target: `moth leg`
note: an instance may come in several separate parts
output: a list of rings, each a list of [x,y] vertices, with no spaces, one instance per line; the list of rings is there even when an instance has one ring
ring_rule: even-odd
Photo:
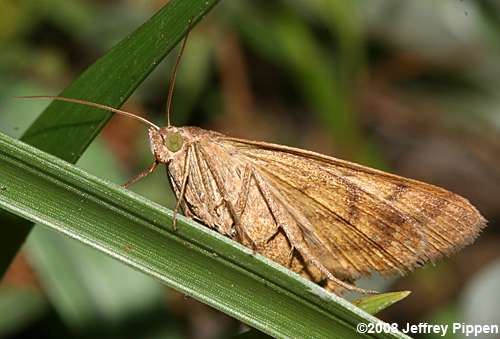
[[[213,206],[213,211],[217,211],[219,208],[224,206],[225,204],[224,199],[221,198],[218,202],[217,201],[214,207]]]
[[[277,236],[280,231],[280,227],[277,227],[276,231],[270,236],[266,239],[265,243],[267,244],[273,239]]]
[[[174,231],[176,231],[177,227],[176,228],[177,214],[179,209],[181,205],[184,200],[187,183],[189,175],[190,158],[190,154],[189,150],[186,154],[184,161],[183,170],[183,175],[182,182],[179,194],[175,207],[173,211],[172,226]]]
[[[235,226],[237,230],[238,236],[241,242],[244,235],[249,242],[250,242],[251,246],[254,251],[257,249],[257,244],[250,237],[246,231],[241,225],[240,221],[245,209],[247,204],[250,186],[251,174],[251,170],[248,164],[245,164],[241,188],[238,197],[235,208],[235,213],[237,216],[237,220],[235,220]]]
[[[378,292],[357,287],[347,283],[337,278],[312,254],[304,243],[303,234],[300,228],[293,229],[290,225],[287,225],[287,219],[279,205],[284,207],[295,222],[295,223],[300,224],[300,222],[289,210],[286,203],[282,201],[278,195],[272,193],[269,186],[257,173],[253,172],[253,175],[256,180],[259,189],[270,211],[273,215],[278,227],[279,227],[283,230],[293,249],[299,252],[306,264],[316,267],[325,278],[350,291],[371,294],[376,294]]]
[[[236,212],[240,218],[242,216],[248,200],[249,189],[250,185],[251,173],[250,167],[247,163],[244,168],[244,170],[242,182],[240,190],[236,204]]]
[[[180,192],[178,186],[177,188],[177,184],[173,178],[169,173],[168,167],[166,165],[167,178],[168,176],[171,187],[177,202],[177,196],[178,198]],[[182,209],[183,213],[183,215],[189,218],[194,219],[195,217],[186,203],[186,199],[184,199],[184,200],[181,204],[180,208]]]
[[[242,215],[248,194],[251,172],[249,167],[245,165],[244,173],[244,177],[241,190],[237,202],[236,209],[233,205],[224,185],[222,178],[220,178],[218,171],[213,167],[210,156],[206,154],[203,148],[196,148],[202,153],[208,167],[214,179],[220,194],[233,220],[236,229],[239,242],[242,242],[244,236],[249,242],[253,250],[257,247],[254,241],[249,236],[243,227],[241,227],[240,216]]]
[[[296,248],[292,245],[290,250],[289,255],[287,266],[287,268],[291,268],[293,260],[295,249]]]
[[[131,185],[135,183],[141,179],[152,173],[157,167],[159,163],[157,160],[155,160],[150,167],[147,168],[140,173],[134,177],[132,178],[124,184],[122,185],[124,188],[128,188]]]

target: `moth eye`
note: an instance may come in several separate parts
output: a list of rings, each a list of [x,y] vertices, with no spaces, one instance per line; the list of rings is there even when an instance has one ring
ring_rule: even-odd
[[[165,141],[164,142],[169,151],[174,152],[176,152],[180,150],[184,142],[182,136],[177,132],[166,133]]]

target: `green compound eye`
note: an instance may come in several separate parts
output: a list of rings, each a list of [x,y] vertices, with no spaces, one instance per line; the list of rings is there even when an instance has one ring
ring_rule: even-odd
[[[165,141],[165,145],[168,149],[168,150],[172,152],[176,152],[180,150],[182,147],[184,141],[180,133],[176,132],[170,132],[166,134]]]

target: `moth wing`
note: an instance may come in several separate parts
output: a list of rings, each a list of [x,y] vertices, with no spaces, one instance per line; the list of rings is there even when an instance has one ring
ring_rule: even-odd
[[[275,196],[296,216],[302,229],[304,240],[314,256],[333,273],[342,278],[354,279],[375,272],[383,274],[404,273],[426,262],[451,254],[474,240],[486,222],[479,213],[466,199],[439,187],[394,175],[309,151],[267,143],[224,137],[220,142],[240,161],[249,163],[263,180],[276,192]]]

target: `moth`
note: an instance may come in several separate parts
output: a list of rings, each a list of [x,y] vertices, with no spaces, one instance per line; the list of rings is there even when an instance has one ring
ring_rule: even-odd
[[[467,199],[442,188],[310,151],[271,143],[236,138],[196,127],[175,127],[170,124],[170,113],[176,73],[187,39],[182,44],[170,81],[167,104],[167,127],[160,127],[145,119],[134,114],[99,104],[77,99],[53,96],[37,96],[92,106],[136,119],[148,125],[149,141],[154,158],[152,165],[124,185],[127,187],[151,173],[161,164],[165,165],[171,186],[177,198],[173,221],[175,230],[177,212],[181,209],[187,217],[194,219],[214,230],[249,247],[276,262],[336,292],[347,290],[366,293],[374,292],[351,285],[357,279],[375,272],[385,275],[402,274],[424,264],[452,254],[473,241],[487,222]]]

